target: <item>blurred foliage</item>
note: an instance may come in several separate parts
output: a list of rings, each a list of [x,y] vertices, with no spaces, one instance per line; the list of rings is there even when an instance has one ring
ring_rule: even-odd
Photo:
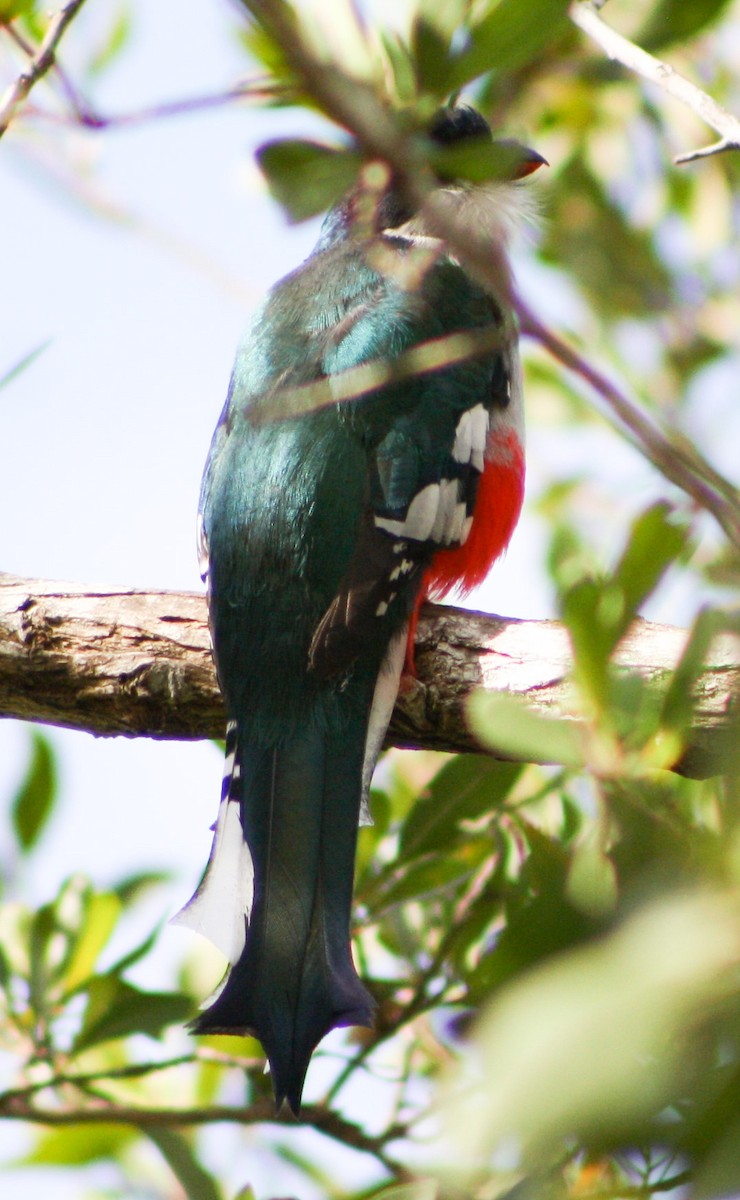
[[[273,195],[284,207],[291,221],[300,221],[324,211],[337,201],[356,180],[361,158],[354,150],[327,146],[298,139],[280,139],[262,146],[258,155],[259,164],[268,181]],[[294,181],[298,177],[306,180],[306,185],[296,189]]]
[[[27,853],[37,841],[52,810],[56,798],[57,784],[54,757],[48,740],[36,731],[32,740],[32,753],[27,774],[11,805],[11,816],[15,834],[22,849]]]
[[[0,390],[6,387],[14,381],[20,373],[30,367],[37,358],[40,355],[46,350],[51,343],[47,340],[26,354],[16,363],[4,372],[0,377]]]
[[[130,43],[133,33],[132,13],[130,4],[126,3],[120,5],[108,22],[99,41],[90,49],[86,72],[88,79],[92,79],[106,72]]]
[[[157,929],[113,955],[139,897],[156,879],[125,880],[104,889],[75,875],[33,905],[23,898],[23,871],[40,852],[58,800],[53,749],[43,734],[32,735],[26,777],[8,804],[12,837],[0,911],[3,1077],[0,1118],[34,1122],[26,1164],[74,1167],[105,1160],[119,1172],[105,1196],[229,1197],[222,1156],[192,1130],[197,1122],[259,1123],[259,1150],[303,1180],[300,1194],[425,1200],[645,1197],[678,1189],[681,1196],[718,1197],[740,1191],[740,832],[736,737],[712,780],[690,781],[671,770],[687,748],[702,663],[718,632],[737,630],[738,550],[610,434],[577,385],[535,346],[526,361],[537,509],[547,530],[549,582],[574,651],[573,689],[581,723],[542,718],[505,697],[475,697],[470,717],[485,745],[550,760],[553,767],[524,767],[475,756],[392,755],[380,772],[372,826],[361,830],[356,881],[356,959],[379,1004],[375,1028],[327,1040],[310,1071],[304,1121],[334,1140],[297,1141],[292,1123],[268,1124],[270,1090],[258,1044],[248,1039],[188,1039],[180,1027],[208,986],[191,961],[166,992],[138,984]],[[712,140],[692,113],[642,84],[569,27],[564,0],[417,0],[404,30],[365,26],[351,5],[274,5],[325,66],[346,71],[352,93],[401,133],[426,168],[425,120],[451,90],[462,87],[496,125],[524,138],[550,160],[533,279],[543,306],[583,349],[722,466],[736,465],[740,304],[735,155],[674,168],[671,156]],[[738,111],[737,0],[609,0],[603,17]],[[315,213],[346,188],[364,162],[350,129],[335,121],[324,144],[298,137],[264,146],[260,160],[272,189],[294,221]],[[690,633],[681,662],[650,683],[614,665],[614,652],[638,611],[658,612],[668,593],[679,594]],[[253,66],[269,75],[269,104],[306,104],[332,118],[323,96],[312,94],[290,43],[264,18],[239,31]],[[109,3],[107,31],[78,55],[89,89],[134,36],[133,7]],[[34,0],[0,4],[0,17],[40,42],[49,17]],[[342,1183],[332,1146],[356,1150],[360,1185]],[[43,102],[65,107],[70,93],[50,74]],[[617,484],[601,463],[619,453],[632,455]],[[238,1158],[239,1189],[250,1198],[249,1170]],[[593,448],[574,469],[575,436]],[[474,177],[480,162],[456,166]]]

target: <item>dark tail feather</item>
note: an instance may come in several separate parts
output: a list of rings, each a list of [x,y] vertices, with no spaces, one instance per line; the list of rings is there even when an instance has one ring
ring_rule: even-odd
[[[271,1065],[276,1104],[286,1100],[297,1115],[309,1060],[318,1042],[334,1027],[371,1024],[373,1001],[355,973],[350,946],[350,922],[355,850],[361,787],[364,736],[354,739],[347,729],[341,735],[310,729],[277,750],[261,750],[240,737],[243,778],[243,822],[255,870],[254,902],[245,948],[215,1003],[194,1022],[195,1033],[254,1033],[262,1043]]]

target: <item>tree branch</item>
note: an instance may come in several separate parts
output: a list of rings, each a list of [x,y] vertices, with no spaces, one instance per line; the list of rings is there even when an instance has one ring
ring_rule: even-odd
[[[0,138],[7,129],[20,107],[24,102],[37,82],[45,75],[54,64],[56,49],[66,29],[82,7],[84,0],[69,0],[51,20],[43,40],[26,71],[21,73],[6,91],[0,103]]]
[[[102,735],[145,736],[157,738],[199,739],[223,736],[225,716],[211,657],[205,598],[195,593],[86,589],[81,586],[23,579],[0,574],[0,715],[48,723]],[[573,716],[568,677],[572,657],[567,633],[557,622],[508,619],[438,605],[425,605],[418,628],[416,647],[417,678],[404,680],[389,732],[391,745],[451,751],[478,751],[465,719],[465,700],[474,688],[520,694],[540,713]],[[697,704],[690,746],[679,767],[683,773],[699,778],[712,773],[735,732],[735,704],[740,685],[740,652],[736,638],[719,638],[697,688]],[[678,660],[686,640],[685,631],[639,620],[619,649],[617,663],[653,681],[663,679]]]
[[[374,1156],[400,1180],[411,1180],[411,1175],[385,1149],[387,1142],[406,1136],[406,1126],[393,1127],[376,1136],[366,1133],[361,1127],[322,1105],[302,1104],[300,1119],[286,1113],[276,1114],[272,1098],[240,1107],[233,1105],[186,1108],[122,1105],[115,1102],[98,1101],[94,1104],[42,1107],[20,1098],[0,1096],[0,1118],[7,1120],[21,1120],[48,1126],[90,1125],[115,1123],[135,1126],[143,1131],[148,1129],[193,1127],[225,1122],[247,1125],[262,1123],[291,1127],[308,1126],[345,1145]]]
[[[584,33],[602,47],[610,59],[618,61],[629,69],[684,103],[703,121],[721,135],[720,140],[712,145],[675,157],[674,163],[681,164],[728,150],[740,150],[740,121],[711,97],[667,64],[653,56],[617,32],[603,21],[594,5],[586,0],[575,0],[570,9],[570,18]]]

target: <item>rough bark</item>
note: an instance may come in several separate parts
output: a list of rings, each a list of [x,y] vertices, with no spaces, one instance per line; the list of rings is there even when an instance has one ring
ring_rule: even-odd
[[[211,657],[205,600],[200,594],[88,588],[73,584],[20,579],[0,574],[0,714],[107,735],[192,739],[223,736],[224,713]],[[572,716],[568,680],[570,649],[566,631],[555,621],[523,621],[426,604],[419,623],[416,652],[417,678],[404,681],[389,733],[391,744],[429,749],[467,751],[478,749],[465,723],[464,701],[474,687],[523,695],[539,712]],[[700,778],[716,769],[736,735],[736,707],[740,681],[740,647],[737,639],[719,638],[696,688],[696,714],[690,745],[678,769]],[[654,681],[666,675],[679,658],[687,634],[680,629],[637,620],[618,651],[618,663]]]

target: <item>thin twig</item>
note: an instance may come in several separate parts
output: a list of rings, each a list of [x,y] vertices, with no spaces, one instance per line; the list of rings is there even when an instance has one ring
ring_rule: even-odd
[[[77,94],[72,106],[74,123],[92,131],[103,131],[134,126],[224,106],[245,99],[272,99],[281,94],[280,89],[261,80],[243,82],[223,91],[168,101],[118,114],[104,114],[91,107]],[[34,115],[48,121],[58,123],[70,120],[69,116],[39,110]]]
[[[449,946],[459,932],[459,920],[442,936],[431,961],[424,970],[419,973],[415,984],[413,998],[404,1007],[399,1019],[390,1026],[377,1021],[370,1038],[365,1041],[355,1055],[347,1060],[327,1091],[325,1103],[329,1104],[334,1103],[337,1096],[347,1082],[367,1060],[374,1051],[390,1038],[395,1037],[399,1031],[418,1019],[440,1002],[440,996],[430,998],[427,993],[428,985],[441,970],[447,956]],[[409,1075],[402,1075],[401,1079],[408,1079]]]
[[[571,20],[588,36],[603,48],[610,59],[617,61],[684,103],[703,121],[721,135],[720,140],[709,146],[677,156],[674,161],[677,165],[729,150],[740,150],[740,120],[718,103],[714,99],[669,65],[650,54],[614,30],[602,20],[595,5],[587,0],[575,0],[570,9]]]
[[[50,21],[47,31],[39,48],[26,71],[22,72],[10,86],[0,102],[0,138],[6,130],[35,85],[49,70],[54,65],[56,49],[66,29],[82,7],[84,0],[69,0]]]
[[[653,1194],[677,1190],[695,1181],[694,1171],[686,1170],[665,1179],[650,1183],[630,1185],[620,1183],[615,1191],[612,1187],[602,1190],[588,1191],[589,1200],[614,1200],[614,1196],[618,1195],[621,1200],[648,1200]]]
[[[100,131],[137,125],[223,106],[244,99],[274,99],[283,94],[286,89],[273,83],[268,84],[266,77],[242,82],[222,91],[168,101],[119,114],[104,114],[93,108],[78,90],[59,62],[53,61],[51,68],[59,81],[72,111],[71,116],[43,110],[35,110],[34,116],[56,123],[72,122],[87,129]],[[35,46],[13,25],[9,23],[4,27],[6,33],[29,58],[33,58]]]
[[[0,1093],[0,1114],[7,1106],[12,1106],[23,1100],[28,1100],[38,1093],[63,1086],[72,1086],[84,1088],[90,1085],[142,1077],[150,1074],[184,1065],[191,1065],[199,1061],[199,1054],[196,1052],[166,1060],[132,1064],[110,1070],[87,1073],[58,1073],[46,1080],[38,1081]]]
[[[73,110],[76,120],[81,120],[86,106],[79,94],[75,85],[62,67],[56,57],[50,68],[58,80],[67,99]],[[14,24],[9,23],[3,27],[6,33],[26,55],[29,59],[33,59],[35,48],[34,44],[25,37]]]
[[[102,1071],[84,1073],[74,1072],[60,1072],[47,1079],[10,1089],[0,1094],[0,1117],[9,1113],[14,1116],[19,1105],[29,1104],[38,1093],[65,1087],[75,1087],[94,1095],[108,1105],[115,1104],[106,1093],[92,1091],[93,1084],[100,1086],[125,1080],[136,1079],[182,1066],[191,1066],[203,1063],[213,1064],[226,1068],[231,1067],[246,1071],[263,1069],[264,1063],[263,1057],[251,1057],[237,1056],[219,1051],[210,1047],[199,1047],[191,1053],[164,1060],[130,1064]],[[179,1111],[172,1109],[173,1122]],[[49,1109],[44,1111],[52,1113],[58,1111]],[[151,1110],[143,1109],[146,1114]]]

